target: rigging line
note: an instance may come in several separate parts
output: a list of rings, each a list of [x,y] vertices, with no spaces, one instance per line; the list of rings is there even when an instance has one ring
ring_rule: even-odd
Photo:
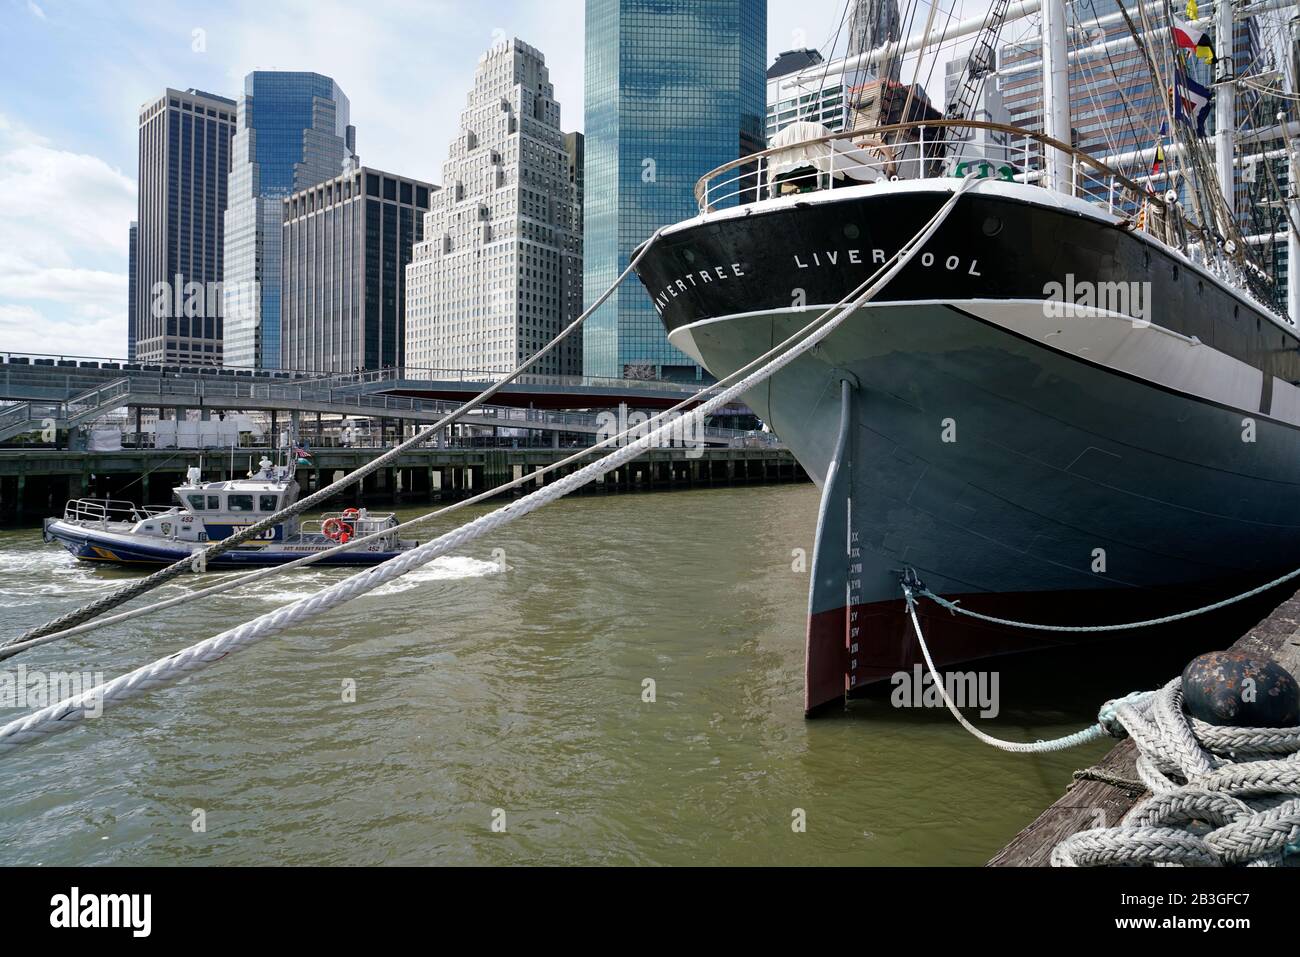
[[[908,0],[905,13],[899,16],[899,36],[897,40],[889,41],[882,45],[886,50],[876,68],[876,75],[880,85],[879,90],[882,97],[886,88],[886,83],[891,80],[896,66],[901,77],[901,70],[906,57],[901,51],[907,37],[912,36],[915,20],[918,0]]]
[[[717,391],[813,333],[825,318],[825,314],[735,371],[648,420],[543,468],[471,497],[406,521],[392,528],[379,531],[272,568],[258,570],[199,591],[171,598],[106,618],[101,618],[60,631],[0,646],[0,660],[4,660],[30,648],[132,619],[182,603],[230,591],[291,569],[306,566],[329,556],[353,549],[402,529],[407,529],[489,499],[506,491],[537,480],[540,476],[564,467],[618,442],[649,430],[662,420],[696,402],[704,396]],[[837,309],[873,281],[904,252],[900,248],[860,286],[839,302]]]
[[[1268,96],[1291,101],[1300,101],[1300,94],[1292,93],[1276,88],[1265,85],[1259,84],[1252,78],[1247,77],[1240,80],[1240,84],[1248,87],[1254,91]]]
[[[1193,196],[1204,192],[1212,211],[1223,223],[1223,235],[1235,240],[1236,252],[1231,254],[1224,252],[1228,259],[1240,258],[1244,287],[1255,297],[1270,304],[1274,296],[1273,289],[1261,290],[1256,272],[1250,266],[1260,273],[1266,273],[1253,247],[1246,240],[1237,216],[1235,189],[1232,196],[1225,195],[1210,165],[1211,158],[1205,142],[1192,130],[1185,130],[1186,142],[1191,145],[1189,155],[1196,173]],[[1185,75],[1191,75],[1186,51],[1177,50],[1174,55],[1176,62],[1182,66]],[[1236,124],[1234,116],[1227,119],[1229,123]],[[1224,118],[1216,117],[1216,123],[1222,123]]]
[[[909,86],[902,113],[898,122],[909,122],[910,110],[929,38],[931,29],[938,0],[929,0],[929,9],[920,47],[919,47],[911,85]]]
[[[159,464],[154,466],[130,482],[120,488],[118,494],[120,494],[137,483],[141,482],[150,475],[179,458],[187,456],[192,453],[188,451],[178,451],[177,453],[169,457]]]
[[[990,79],[995,78],[998,68],[999,52],[997,47],[1001,45],[1002,30],[1005,29],[1005,21],[999,24],[994,39],[996,45],[993,52],[993,62],[990,66],[990,70],[983,77],[979,78],[976,90],[976,103],[983,93],[986,86]],[[989,17],[991,18],[992,12],[990,8]],[[1046,124],[1044,124],[1044,133],[1046,130]],[[996,79],[992,80],[996,83]]]
[[[404,452],[425,442],[440,430],[481,405],[555,349],[593,313],[602,306],[661,235],[665,227],[660,227],[646,240],[611,286],[552,340],[504,377],[436,422],[340,479],[269,516],[243,528],[219,542],[211,544],[201,554],[205,564],[246,540],[327,499],[398,458]],[[193,557],[179,561],[100,598],[27,631],[4,644],[26,640],[79,624],[190,571],[193,566]]]
[[[1158,138],[1158,127],[1151,112],[1138,111],[1133,105],[1120,78],[1121,74],[1107,45],[1108,41],[1103,33],[1102,51],[1115,83],[1116,89],[1124,103],[1126,120],[1129,124],[1128,130],[1133,140],[1137,142],[1138,132],[1135,125],[1135,117],[1140,115],[1144,128],[1142,132],[1150,139]],[[1088,0],[1094,19],[1100,19],[1093,0]],[[1150,80],[1155,101],[1159,99],[1158,90],[1155,89],[1155,80],[1153,76]]]
[[[1266,156],[1259,161],[1264,166],[1268,180],[1274,188],[1277,200],[1281,203],[1289,228],[1299,236],[1296,222],[1292,216],[1291,203],[1287,201],[1287,196],[1277,179],[1272,167],[1272,163]],[[1262,110],[1267,106],[1259,90],[1255,90],[1257,95],[1255,102],[1248,107],[1248,116],[1253,122],[1253,128],[1258,129],[1260,125],[1254,114]],[[1290,148],[1284,122],[1279,124],[1282,131],[1282,138],[1289,154]],[[1251,204],[1252,214],[1257,210],[1256,204]],[[1274,280],[1276,285],[1277,279],[1275,275]]]
[[[1171,136],[1178,138],[1184,132],[1180,130],[1174,117],[1169,98],[1164,91],[1170,88],[1164,81],[1163,74],[1129,14],[1123,0],[1116,0],[1117,7],[1137,47],[1147,64],[1147,68],[1155,80],[1159,98],[1163,106]],[[1143,33],[1155,35],[1146,14],[1146,6],[1139,4],[1139,13],[1143,20]],[[1197,219],[1203,222],[1198,195],[1192,188],[1189,192],[1196,208]],[[1193,227],[1199,229],[1206,247],[1207,257],[1212,247],[1208,237],[1204,233],[1204,227],[1197,223],[1193,223]],[[1172,210],[1170,216],[1182,224],[1186,224],[1186,217],[1180,216]],[[1186,176],[1179,156],[1181,176]],[[1187,143],[1183,141],[1185,153],[1188,149]]]
[[[993,53],[994,58],[990,71],[980,78],[975,92],[977,101],[982,94],[985,86],[991,78],[996,83],[1000,68],[1000,50],[1007,46],[1015,46],[1023,49],[1023,45],[1019,37],[1015,40],[1002,41],[1003,30],[1008,26],[1004,19],[1003,23],[999,25],[997,34],[994,38],[996,42]],[[1021,33],[1020,38],[1031,33],[1030,26],[1031,22],[1040,24],[1035,32],[1041,37],[1041,14],[1036,14],[1026,19],[1025,28]],[[992,14],[991,7],[986,16],[985,23]],[[1039,45],[1041,59],[1041,39]]]
[[[929,91],[934,78],[934,72],[938,65],[939,55],[943,52],[948,30],[956,21],[955,10],[960,0],[952,0],[952,3],[945,15],[945,21],[940,30],[940,36],[935,50],[935,54],[931,61],[924,86],[928,98],[930,95]],[[957,43],[954,39],[954,49]]]
[[[1093,78],[1096,71],[1101,69],[1100,65],[1094,68],[1078,61],[1079,75],[1084,92],[1091,105],[1092,112],[1103,120],[1100,131],[1108,153],[1113,154],[1118,154],[1122,152],[1119,146],[1126,131],[1136,143],[1136,138],[1130,125],[1127,131],[1121,130],[1117,135],[1120,139],[1113,139],[1108,126],[1104,121],[1107,113],[1097,92],[1097,81]],[[1127,119],[1128,109],[1125,103],[1125,113]]]
[[[994,8],[992,3],[986,11],[979,30],[972,44],[972,54],[991,24]],[[978,103],[989,72],[977,79],[977,84],[974,91],[974,102]],[[960,93],[960,85],[965,79],[965,73],[970,67],[970,56],[968,56],[967,63],[962,69],[958,76],[959,89],[955,92]],[[994,61],[991,72],[995,71],[997,57],[995,48],[994,53]],[[945,101],[945,116],[948,104]],[[959,117],[963,119],[969,119],[969,117]]]
[[[1151,57],[1149,48],[1137,31],[1127,13],[1123,0],[1116,0],[1135,40],[1147,56],[1152,71],[1165,104],[1171,134],[1181,142],[1184,148],[1177,161],[1182,175],[1186,179],[1187,173],[1183,158],[1190,164],[1195,175],[1197,168],[1196,145],[1192,142],[1195,138],[1185,129],[1179,127],[1170,103],[1170,96],[1176,82],[1173,77],[1177,69],[1176,65],[1171,66],[1170,82],[1165,83],[1165,75],[1158,61]],[[1201,203],[1202,198],[1197,184],[1198,180],[1194,175],[1188,182],[1188,193],[1194,207],[1196,218],[1204,224],[1207,218]],[[1172,24],[1158,34],[1149,16],[1145,5],[1138,3],[1138,13],[1143,25],[1143,35],[1172,37]],[[1211,251],[1207,246],[1206,253]]]
[[[820,117],[821,109],[821,99],[834,55],[835,48],[838,43],[838,39],[847,18],[849,8],[853,0],[845,0],[839,23],[830,40],[825,59],[825,64],[816,94],[808,99],[807,109],[812,110],[815,106]],[[796,81],[795,88],[795,96],[802,99],[802,84]],[[803,110],[796,110],[796,116],[802,118],[807,117]]]

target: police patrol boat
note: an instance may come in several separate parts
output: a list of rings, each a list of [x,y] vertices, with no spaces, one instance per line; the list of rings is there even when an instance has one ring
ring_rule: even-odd
[[[282,466],[263,456],[257,472],[244,479],[202,483],[200,468],[189,468],[186,482],[174,489],[175,504],[161,507],[141,506],[118,500],[84,498],[68,501],[63,518],[47,518],[43,525],[45,542],[59,542],[80,560],[126,564],[167,565],[186,558],[295,502],[299,492],[290,455]],[[416,542],[399,539],[396,529],[398,523],[393,513],[376,513],[363,508],[350,508],[305,522],[295,515],[207,563],[209,568],[243,568],[283,564],[379,532],[388,532],[382,537],[320,560],[316,565],[375,565],[415,546]]]

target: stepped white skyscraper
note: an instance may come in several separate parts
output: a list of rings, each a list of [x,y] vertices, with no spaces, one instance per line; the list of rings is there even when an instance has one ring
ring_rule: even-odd
[[[549,341],[576,316],[582,273],[581,243],[573,212],[575,199],[558,105],[542,52],[514,38],[482,55],[456,137],[443,168],[443,188],[432,196],[421,243],[417,242],[407,274],[406,365],[425,368],[505,372]],[[581,374],[582,336],[573,335],[534,368],[541,374]]]

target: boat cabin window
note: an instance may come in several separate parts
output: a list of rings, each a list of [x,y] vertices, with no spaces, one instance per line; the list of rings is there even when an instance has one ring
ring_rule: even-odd
[[[205,510],[205,496],[201,494],[196,494],[185,497],[191,511],[201,511]]]
[[[264,494],[259,496],[259,510],[263,512],[274,513],[278,507],[279,496],[272,494]]]
[[[231,494],[227,498],[227,510],[234,512],[252,512],[254,509],[254,499],[253,495]]]

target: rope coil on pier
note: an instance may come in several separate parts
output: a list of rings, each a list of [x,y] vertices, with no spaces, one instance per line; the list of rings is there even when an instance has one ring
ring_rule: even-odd
[[[1097,725],[1058,739],[1029,743],[1001,741],[973,727],[950,700],[927,647],[915,609],[917,596],[927,596],[946,609],[1000,624],[1028,629],[1082,632],[1132,629],[1191,617],[1255,595],[1299,574],[1295,572],[1243,594],[1205,607],[1151,621],[1103,626],[1051,626],[999,619],[969,611],[929,591],[910,570],[901,581],[908,612],[925,662],[945,704],[965,729],[981,741],[1009,752],[1034,753],[1061,750],[1111,735],[1132,737],[1138,750],[1136,764],[1139,780],[1153,795],[1133,808],[1120,825],[1077,832],[1057,844],[1051,855],[1052,866],[1280,866],[1288,856],[1300,856],[1300,727],[1244,727],[1213,725],[1184,713],[1180,676],[1155,692],[1137,692],[1102,705]]]
[[[1117,702],[1114,715],[1138,747],[1137,772],[1153,795],[1133,808],[1120,825],[1077,832],[1056,845],[1051,856],[1053,866],[1183,865],[1188,866],[1279,866],[1286,856],[1300,851],[1300,728],[1258,728],[1209,725],[1183,712],[1181,678],[1175,678],[1157,692],[1138,701]]]

